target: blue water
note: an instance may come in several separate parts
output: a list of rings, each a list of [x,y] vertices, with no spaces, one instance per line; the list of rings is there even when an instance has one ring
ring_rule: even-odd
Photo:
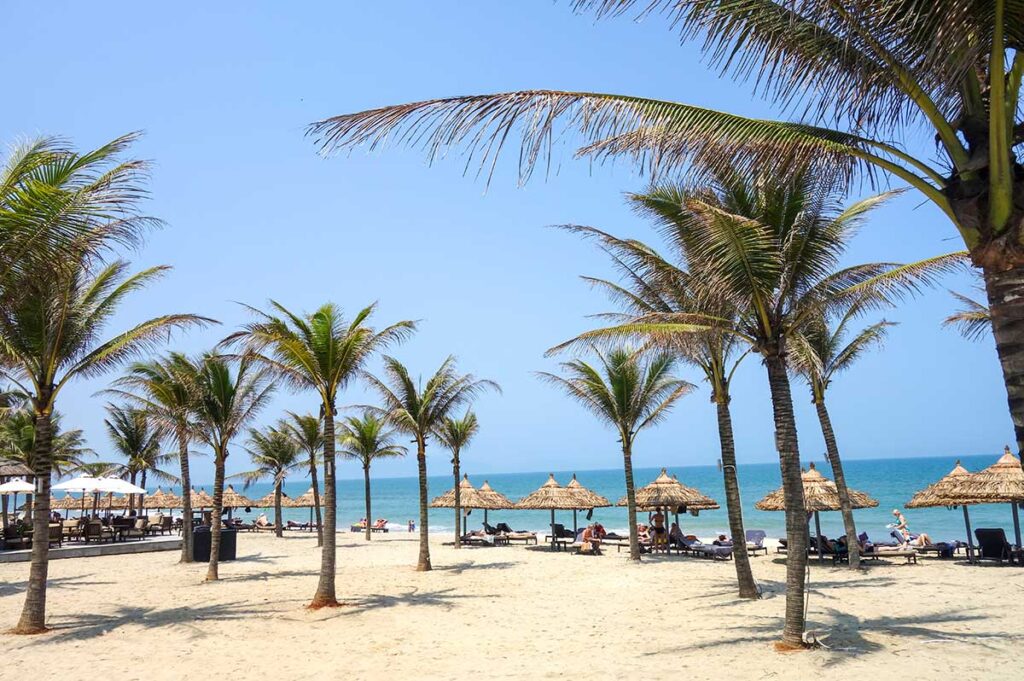
[[[915,492],[950,472],[955,460],[945,457],[877,460],[852,460],[844,463],[849,485],[878,499],[879,507],[854,511],[859,531],[867,531],[872,538],[885,539],[889,532],[884,526],[892,521],[891,509],[903,506]],[[753,503],[781,485],[778,464],[748,464],[738,466],[746,529],[763,529],[772,537],[784,536],[784,513],[754,510]],[[701,536],[728,532],[722,477],[716,466],[670,468],[684,485],[695,487],[718,501],[724,508],[681,517],[683,531]],[[371,479],[372,517],[387,518],[393,530],[418,517],[418,485],[416,477]],[[904,510],[912,532],[927,532],[937,541],[967,538],[961,509],[932,508]],[[488,480],[492,487],[514,500],[529,494],[546,481],[548,472],[469,475],[475,487]],[[362,479],[339,481],[338,527],[347,526],[365,516]],[[621,470],[575,471],[580,482],[615,503],[624,495],[624,478]],[[550,511],[490,511],[487,519],[492,525],[503,520],[516,529],[547,530],[550,520]],[[972,527],[1003,527],[1012,538],[1012,521],[1010,504],[985,504],[970,507]],[[625,530],[627,523],[624,507],[595,509],[593,517],[610,529]],[[430,530],[438,532],[454,530],[454,511],[450,509],[430,509]],[[841,516],[837,513],[821,513],[823,534],[835,537],[842,533]],[[430,498],[436,497],[452,487],[450,474],[429,476]],[[964,466],[975,472],[995,462],[995,456],[960,457]],[[294,497],[307,491],[309,480],[295,479],[285,482],[285,491]],[[661,469],[643,468],[633,471],[638,487],[653,480]],[[255,484],[243,493],[252,498],[260,498],[272,489],[270,483]],[[309,509],[285,509],[285,520],[305,521],[309,518]],[[469,528],[480,527],[484,513],[476,509],[468,518]],[[573,512],[557,511],[555,521],[572,526]],[[573,472],[555,472],[556,480],[567,485]],[[831,477],[827,461],[814,463],[826,475]],[[252,519],[261,510],[255,509],[241,516]],[[443,469],[438,464],[431,472],[438,473]],[[580,513],[579,522],[584,523],[584,513]]]

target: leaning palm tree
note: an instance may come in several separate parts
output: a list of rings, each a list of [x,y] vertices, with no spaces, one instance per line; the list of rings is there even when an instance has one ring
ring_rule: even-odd
[[[627,312],[617,315],[607,315],[625,323],[632,317],[662,314],[693,314],[699,317],[735,321],[736,309],[710,278],[693,276],[642,242],[618,238],[595,228],[567,225],[568,230],[588,238],[594,238],[611,257],[624,280],[622,284],[599,278],[583,277],[591,284],[606,291]],[[720,329],[714,328],[705,331],[673,334],[655,344],[662,350],[673,353],[683,362],[698,368],[711,388],[711,400],[716,407],[727,515],[731,534],[735,539],[745,537],[731,410],[731,383],[734,373],[749,351],[742,351],[741,341]],[[758,599],[759,595],[745,542],[736,540],[733,554],[740,599]],[[630,196],[635,209],[655,212],[672,190],[655,188],[650,193]],[[585,334],[552,350],[557,351],[580,342],[591,343],[601,340],[602,334]],[[620,334],[613,333],[602,337],[616,343],[620,338]]]
[[[849,566],[854,570],[860,565],[859,541],[853,514],[853,509],[835,434],[825,400],[826,392],[837,375],[847,369],[869,349],[882,343],[891,322],[883,321],[870,325],[856,334],[849,343],[845,342],[849,327],[858,313],[856,304],[840,318],[833,329],[823,315],[804,324],[800,333],[791,338],[792,365],[808,384],[826,446],[826,453],[837,489],[847,542]]]
[[[321,419],[311,414],[298,414],[288,411],[288,418],[284,426],[286,431],[294,441],[301,451],[306,454],[313,493],[317,536],[317,546],[323,546],[323,540],[322,513],[317,468],[324,445],[324,439]]]
[[[426,450],[430,437],[450,415],[487,389],[501,390],[493,381],[478,379],[470,374],[458,374],[454,357],[449,356],[425,384],[413,379],[404,365],[395,358],[384,356],[384,380],[368,374],[364,375],[371,387],[378,392],[383,402],[383,408],[370,408],[371,412],[380,414],[399,431],[412,436],[417,447],[417,457],[419,488],[419,513],[420,517],[418,571],[428,571],[432,569],[430,560],[428,522],[428,495]]]
[[[323,456],[324,478],[324,541],[318,586],[309,607],[337,607],[335,582],[336,560],[336,520],[335,421],[338,391],[346,387],[374,354],[392,343],[403,341],[416,328],[412,321],[402,321],[378,331],[367,325],[376,305],[363,308],[352,320],[346,320],[339,308],[332,303],[325,304],[310,315],[298,315],[271,300],[271,312],[264,312],[249,308],[259,318],[225,340],[225,344],[241,344],[254,354],[255,358],[295,390],[312,390],[320,397],[324,439]]]
[[[272,479],[274,488],[275,533],[277,537],[283,537],[282,502],[282,486],[288,474],[306,465],[306,461],[300,458],[300,447],[288,431],[288,424],[284,421],[279,421],[277,425],[263,430],[250,429],[247,451],[257,468],[234,476],[243,480],[246,489],[252,484],[268,477]]]
[[[219,550],[221,537],[225,467],[230,445],[267,403],[275,388],[268,370],[256,364],[250,356],[244,355],[236,362],[212,353],[204,356],[196,363],[198,368],[190,388],[194,395],[193,410],[197,428],[197,439],[210,448],[214,456],[215,469],[211,534],[211,551],[206,580],[211,581],[219,579]]]
[[[612,328],[591,332],[591,337],[638,336],[651,343],[669,342],[682,333],[723,332],[750,346],[761,358],[767,372],[786,507],[787,551],[786,615],[782,646],[804,646],[804,596],[807,537],[798,443],[789,378],[788,343],[806,324],[824,312],[842,312],[855,305],[861,310],[893,303],[899,295],[931,280],[937,274],[958,266],[963,256],[954,254],[907,265],[875,263],[837,269],[851,235],[871,209],[883,203],[887,195],[866,198],[842,211],[822,180],[808,176],[783,177],[765,176],[748,177],[736,172],[723,173],[712,186],[669,188],[649,215],[656,220],[692,277],[707,280],[716,292],[732,305],[736,316],[660,312],[638,316]]]
[[[371,464],[378,459],[391,458],[405,456],[407,449],[393,442],[396,433],[394,429],[389,428],[385,420],[367,411],[362,417],[351,416],[344,419],[338,435],[339,447],[339,454],[344,458],[357,461],[361,464],[364,476],[365,520],[365,538],[368,542],[372,536],[371,490],[370,475]]]
[[[593,351],[599,361],[596,367],[580,359],[560,364],[567,377],[545,372],[538,374],[545,380],[559,387],[603,421],[616,429],[623,455],[630,542],[630,558],[638,562],[641,556],[637,532],[635,491],[632,460],[634,443],[639,432],[662,421],[677,401],[693,389],[693,385],[673,375],[676,361],[672,354],[660,352],[647,357],[630,348],[618,347],[605,354],[595,347]]]
[[[455,539],[454,548],[461,548],[463,528],[460,487],[461,478],[460,463],[461,452],[470,442],[479,431],[479,422],[474,412],[468,411],[460,418],[446,418],[435,431],[436,438],[452,453],[452,459],[454,486]]]
[[[0,293],[0,361],[5,373],[25,393],[31,395],[35,427],[35,470],[38,495],[33,522],[36,536],[45,536],[48,530],[53,437],[52,415],[59,392],[74,379],[100,376],[140,353],[166,341],[169,331],[204,323],[204,319],[191,315],[168,315],[148,320],[105,341],[98,339],[118,307],[128,295],[143,288],[165,272],[167,267],[154,267],[129,276],[127,263],[119,261],[95,269],[90,252],[71,252],[31,276],[17,277],[17,291]],[[45,541],[33,544],[29,581],[24,609],[15,631],[19,633],[37,633],[45,630],[45,607],[48,546]]]
[[[742,80],[753,79],[764,95],[814,122],[753,119],[681,103],[617,94],[539,90],[435,99],[333,117],[311,124],[309,132],[325,152],[365,145],[372,149],[393,142],[424,147],[432,161],[459,146],[483,168],[491,168],[505,143],[520,131],[520,178],[523,182],[563,136],[560,125],[581,135],[579,156],[600,159],[625,156],[652,173],[686,172],[695,176],[736,167],[778,176],[807,165],[829,175],[836,185],[850,185],[861,170],[873,181],[877,173],[887,174],[916,189],[953,223],[985,280],[994,332],[1019,449],[1024,448],[1024,252],[1017,246],[1024,238],[1024,168],[1015,151],[1024,141],[1024,11],[1019,0],[921,2],[917,0],[873,0],[851,3],[826,0],[574,0],[573,6],[607,16],[637,8],[638,13],[662,12],[684,39],[701,39],[709,61]],[[910,154],[903,145],[934,137],[941,160]]]
[[[158,422],[177,447],[180,472],[180,482],[183,490],[191,490],[189,447],[196,437],[196,427],[192,417],[194,404],[191,387],[199,370],[195,363],[184,354],[173,352],[163,357],[131,364],[125,374],[114,382],[114,387],[104,392],[118,396],[146,410],[149,415]],[[180,557],[180,563],[193,563],[191,494],[182,494],[182,549]]]
[[[162,427],[143,409],[110,404],[107,406],[108,416],[104,422],[114,452],[126,459],[122,472],[134,486],[141,475],[140,486],[145,490],[148,476],[152,475],[162,480],[178,482],[176,477],[159,468],[171,458],[160,451],[166,434]],[[143,495],[138,495],[138,509],[141,513],[144,501]],[[134,494],[129,504],[134,504]],[[134,510],[134,506],[130,505],[128,510]]]

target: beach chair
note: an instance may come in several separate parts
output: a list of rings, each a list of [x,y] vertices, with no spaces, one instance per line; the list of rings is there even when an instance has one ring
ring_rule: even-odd
[[[83,535],[86,542],[94,541],[97,542],[109,541],[113,542],[115,538],[115,532],[113,528],[105,526],[98,520],[90,521],[85,525]]]
[[[762,530],[746,530],[745,533],[746,546],[747,550],[750,555],[755,555],[759,552],[763,552],[766,556],[769,550],[764,545],[764,541],[766,537],[766,532]]]
[[[139,518],[133,525],[128,526],[121,530],[123,539],[129,539],[133,538],[142,540],[147,536],[148,524],[147,520],[143,518]]]
[[[62,523],[52,523],[48,525],[48,531],[49,545],[52,547],[55,543],[59,548],[62,544],[63,538]]]
[[[381,532],[386,533],[389,531],[387,527],[387,519],[381,519],[377,520],[371,528],[371,532]]]
[[[275,527],[274,523],[269,522],[267,519],[261,516],[255,522],[253,526],[257,532],[264,531],[275,531]]]
[[[1005,531],[1001,528],[979,528],[974,530],[978,545],[978,558],[982,560],[994,560],[1000,563],[1004,561],[1012,562],[1012,548],[1006,538]]]

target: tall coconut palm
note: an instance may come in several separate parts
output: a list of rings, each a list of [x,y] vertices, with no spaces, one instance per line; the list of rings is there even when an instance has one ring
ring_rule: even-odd
[[[694,277],[641,241],[620,239],[594,228],[569,225],[568,230],[597,240],[612,259],[625,280],[621,284],[600,278],[584,277],[588,282],[604,290],[627,311],[623,322],[632,317],[665,314],[693,314],[699,317],[735,321],[736,309],[709,277]],[[711,388],[711,400],[716,407],[727,515],[731,534],[734,538],[744,538],[745,534],[730,405],[732,376],[748,352],[743,352],[737,338],[716,328],[700,332],[686,332],[659,339],[657,347],[674,354],[682,361],[700,369]],[[740,599],[755,599],[759,597],[745,541],[734,542],[734,562]],[[654,188],[650,193],[630,196],[633,206],[643,212],[657,211],[664,199],[672,195],[671,190]],[[583,342],[592,343],[606,338],[616,343],[622,338],[619,333],[603,334],[598,332],[581,336],[553,350]]]
[[[323,546],[323,522],[317,468],[324,445],[324,439],[321,419],[311,414],[298,414],[289,411],[285,428],[302,452],[306,454],[313,493],[317,538],[317,546]]]
[[[259,318],[225,340],[226,344],[240,344],[256,353],[255,357],[294,390],[312,390],[320,397],[324,439],[323,457],[324,475],[324,540],[318,586],[309,607],[337,607],[335,582],[336,560],[336,520],[337,508],[335,462],[336,437],[335,424],[338,392],[347,386],[374,354],[391,344],[402,341],[415,330],[415,323],[402,321],[378,331],[367,324],[376,307],[372,305],[360,310],[352,320],[346,320],[338,306],[328,302],[311,314],[299,315],[271,300],[271,312],[250,309]]]
[[[236,362],[211,353],[203,356],[196,364],[198,369],[190,387],[194,395],[193,409],[197,428],[197,439],[210,448],[214,456],[215,475],[213,493],[213,507],[211,531],[211,551],[206,580],[211,581],[219,579],[219,548],[221,539],[225,466],[231,443],[237,438],[268,402],[275,388],[268,370],[256,364],[251,356],[243,355]]]
[[[114,382],[114,387],[106,391],[139,406],[160,423],[177,448],[178,452],[181,485],[183,490],[191,490],[189,447],[196,437],[196,426],[192,418],[194,402],[192,389],[198,369],[194,362],[184,354],[173,352],[163,357],[131,364],[125,374]],[[182,494],[182,549],[180,557],[180,563],[193,563],[191,494]]]
[[[371,410],[382,415],[399,431],[412,436],[417,447],[417,458],[419,485],[419,513],[420,517],[418,571],[432,570],[429,548],[428,515],[428,493],[426,451],[429,439],[449,416],[487,389],[501,390],[493,381],[478,379],[471,374],[458,374],[454,357],[449,356],[425,384],[413,379],[404,365],[395,358],[384,356],[384,380],[367,374],[366,379],[379,394],[383,402],[382,408]]]
[[[953,327],[967,340],[976,341],[988,336],[992,331],[992,317],[988,306],[966,295],[951,290],[952,295],[960,304],[961,308],[949,316],[943,321],[943,326]]]
[[[826,393],[836,375],[847,369],[870,348],[882,343],[891,322],[882,321],[862,329],[848,342],[844,342],[858,311],[854,305],[831,329],[825,316],[818,317],[805,324],[798,335],[792,337],[790,347],[793,366],[807,382],[816,410],[826,447],[826,452],[837,488],[847,541],[849,565],[855,570],[860,564],[859,542],[849,492],[834,430],[825,400]]]
[[[689,313],[655,313],[637,317],[615,327],[592,332],[594,336],[635,335],[657,342],[669,342],[680,334],[722,331],[749,345],[762,359],[768,375],[786,507],[787,557],[786,615],[782,646],[803,646],[804,606],[807,534],[797,436],[789,379],[788,340],[801,332],[803,325],[826,311],[844,311],[856,304],[861,311],[892,302],[900,295],[961,262],[959,253],[906,265],[875,263],[836,269],[852,233],[872,209],[886,200],[886,194],[868,198],[842,210],[818,177],[748,177],[734,171],[721,175],[713,185],[689,189],[684,186],[670,188],[651,213],[670,242],[676,247],[687,271],[697,278],[708,279],[716,292],[734,306],[735,318]]]
[[[74,379],[100,376],[140,353],[165,341],[169,331],[203,323],[203,319],[192,315],[171,315],[154,318],[101,342],[100,336],[120,304],[128,295],[143,288],[165,272],[167,267],[154,267],[129,276],[127,263],[119,261],[100,267],[91,266],[91,253],[71,252],[47,270],[37,271],[34,276],[18,277],[18,291],[10,296],[0,295],[0,364],[23,392],[31,395],[35,426],[35,466],[37,494],[33,523],[36,536],[45,536],[48,530],[53,437],[52,415],[59,392]],[[29,581],[24,609],[15,631],[19,633],[37,633],[45,630],[45,608],[48,547],[46,541],[33,544]]]
[[[362,466],[364,479],[365,517],[365,538],[368,542],[372,536],[371,526],[372,522],[370,470],[373,460],[405,456],[408,448],[393,443],[396,431],[389,427],[384,419],[372,413],[366,412],[361,417],[351,416],[344,419],[338,435],[339,453],[342,457],[359,462]]]
[[[162,443],[166,435],[162,427],[143,409],[110,404],[107,406],[108,416],[104,421],[108,436],[115,452],[126,459],[122,472],[134,486],[141,475],[140,486],[145,490],[149,474],[164,480],[177,482],[178,479],[160,468],[170,457],[161,452]],[[144,501],[143,495],[138,495],[138,509],[141,513]],[[130,504],[136,502],[133,494]],[[134,506],[130,505],[129,509],[134,511]]]
[[[606,16],[629,11],[662,13],[683,39],[701,40],[709,62],[741,80],[753,79],[762,94],[814,122],[754,119],[680,103],[618,94],[538,90],[436,99],[327,118],[308,128],[324,152],[364,145],[374,148],[395,141],[424,147],[432,161],[458,146],[489,169],[508,139],[521,132],[520,179],[525,181],[563,135],[560,125],[581,135],[580,156],[601,159],[624,156],[650,172],[701,174],[736,167],[778,176],[807,165],[829,174],[837,184],[850,184],[861,170],[871,178],[885,173],[917,190],[952,222],[984,277],[997,347],[1019,450],[1024,450],[1024,251],[1024,166],[1016,152],[1024,141],[1024,11],[1019,0],[921,2],[917,0],[874,0],[852,3],[818,0],[574,0],[573,7]],[[922,139],[934,139],[941,157],[937,160],[906,151]]]
[[[277,537],[283,537],[282,500],[282,486],[288,474],[293,471],[305,466],[307,462],[300,458],[301,449],[289,431],[289,424],[282,420],[275,426],[263,429],[250,429],[247,450],[257,468],[234,476],[243,480],[245,488],[258,481],[269,477],[273,481],[274,491],[275,533]]]
[[[543,372],[538,375],[545,380],[559,387],[599,418],[617,431],[623,456],[630,541],[630,558],[638,562],[641,556],[637,532],[635,491],[632,460],[634,443],[639,432],[662,421],[677,401],[693,389],[693,385],[673,375],[676,359],[669,353],[656,353],[646,357],[631,348],[617,347],[605,354],[596,348],[592,349],[598,360],[597,367],[579,359],[560,364],[566,376]]]
[[[479,431],[479,422],[474,412],[468,411],[460,418],[445,418],[435,432],[436,437],[452,454],[454,489],[455,539],[454,548],[461,548],[461,539],[463,532],[460,486],[461,479],[460,462],[461,451],[466,447]]]

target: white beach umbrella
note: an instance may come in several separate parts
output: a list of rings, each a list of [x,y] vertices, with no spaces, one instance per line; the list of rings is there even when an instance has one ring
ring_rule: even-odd
[[[105,493],[111,493],[128,495],[129,494],[146,494],[146,490],[121,479],[109,477],[105,477],[96,479],[102,485],[102,489],[96,490]]]
[[[89,493],[105,491],[100,486],[100,479],[89,476],[78,476],[76,477],[51,486],[51,490]]]
[[[15,479],[0,485],[0,495],[16,494],[33,493],[35,489],[34,485],[23,480],[19,479]]]

